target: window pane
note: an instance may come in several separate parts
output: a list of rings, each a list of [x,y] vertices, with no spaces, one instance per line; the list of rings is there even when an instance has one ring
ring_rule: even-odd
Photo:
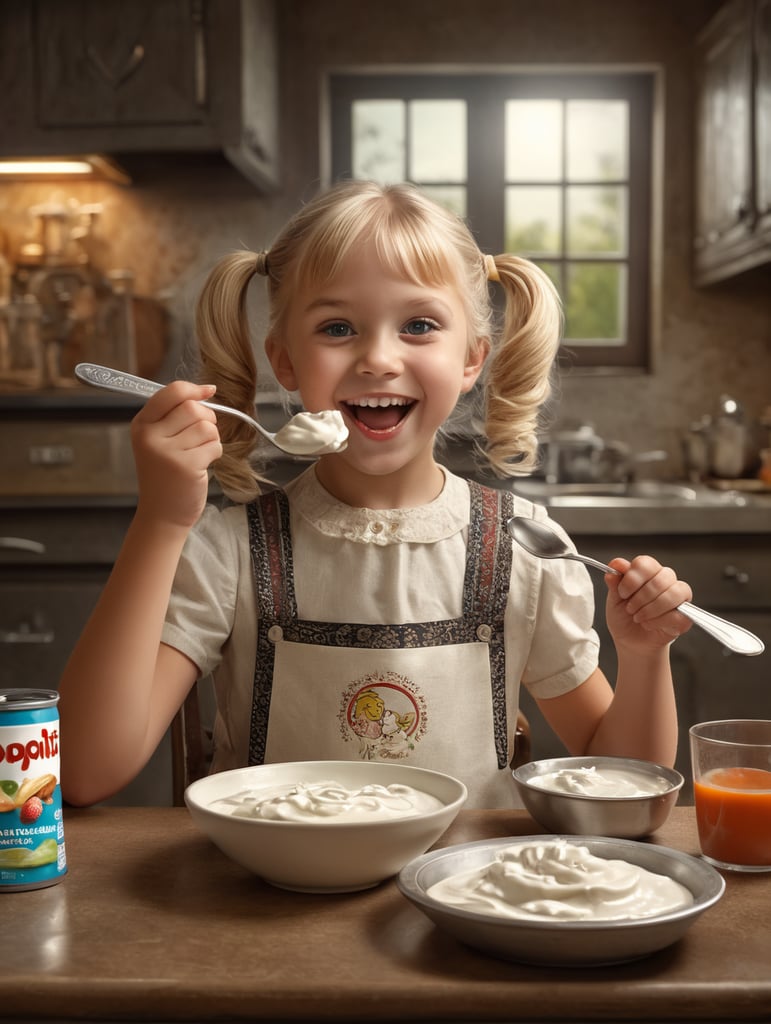
[[[453,182],[465,182],[467,177],[466,102],[456,100],[416,100],[410,103],[410,158],[409,177],[412,181]]]
[[[505,106],[505,173],[507,181],[556,181],[562,178],[562,128],[563,106],[562,101],[540,100],[507,100]]]
[[[432,186],[420,185],[421,190],[461,218],[465,218],[467,213],[467,188],[462,186]]]
[[[561,252],[561,190],[557,187],[508,187],[505,192],[505,247],[507,251],[521,255],[555,254]]]
[[[362,100],[352,103],[352,172],[354,177],[374,180],[384,184],[402,181],[405,177],[405,104],[400,100]]]
[[[566,189],[567,223],[566,228],[567,250],[570,255],[603,255],[623,258],[627,253],[627,189],[619,187],[603,187],[581,186]]]
[[[572,181],[600,181],[624,179],[628,176],[629,122],[629,108],[625,101],[567,101],[567,178]]]
[[[565,302],[565,339],[576,345],[586,344],[623,345],[626,332],[626,298],[627,276],[626,266],[621,264],[582,263],[569,265],[567,271],[567,296]]]

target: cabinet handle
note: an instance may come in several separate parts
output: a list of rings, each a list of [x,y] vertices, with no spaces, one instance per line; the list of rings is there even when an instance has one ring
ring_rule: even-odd
[[[123,67],[123,69],[116,74],[111,71],[95,47],[90,44],[87,48],[86,53],[92,65],[104,79],[113,89],[117,89],[135,73],[145,58],[145,48],[140,44],[136,44]]]
[[[192,7],[192,18],[194,25],[194,66],[195,100],[198,107],[205,107],[207,94],[207,71],[205,45],[205,37],[202,0],[194,0]]]
[[[25,538],[12,537],[6,536],[0,536],[0,549],[26,551],[38,554],[44,554],[46,550],[45,545],[37,541]]]
[[[738,584],[745,585],[749,582],[750,577],[748,572],[739,569],[733,565],[725,565],[723,572],[723,577],[726,579],[734,579]]]
[[[44,630],[42,631],[33,631],[23,624],[17,630],[4,630],[0,631],[0,644],[9,645],[47,645],[53,643],[55,637],[53,631]]]

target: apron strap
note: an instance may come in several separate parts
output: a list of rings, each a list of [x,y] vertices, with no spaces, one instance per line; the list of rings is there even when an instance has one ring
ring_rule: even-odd
[[[286,494],[278,489],[261,495],[246,507],[249,532],[251,556],[258,610],[257,644],[249,746],[249,766],[264,763],[274,670],[275,639],[282,634],[282,624],[297,618],[294,584],[293,557],[289,524],[289,504]]]
[[[504,622],[511,576],[513,546],[504,525],[506,520],[513,515],[513,497],[510,492],[482,486],[470,479],[471,506],[466,573],[464,584],[464,616],[477,622],[477,637],[488,644],[491,680],[493,723],[497,762],[500,770],[508,766],[508,736],[505,668],[505,645]]]

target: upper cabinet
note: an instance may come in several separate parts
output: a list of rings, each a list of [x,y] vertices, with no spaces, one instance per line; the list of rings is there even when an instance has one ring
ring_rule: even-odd
[[[125,0],[119,5],[98,0],[34,0],[23,4],[3,4],[0,10],[0,86],[4,100],[0,108],[0,145],[3,155],[27,156],[95,152],[105,153],[222,151],[249,179],[264,189],[277,185],[278,116],[275,0]]]
[[[771,0],[729,0],[709,23],[697,42],[696,198],[694,252],[695,277],[698,284],[711,284],[771,260]]]

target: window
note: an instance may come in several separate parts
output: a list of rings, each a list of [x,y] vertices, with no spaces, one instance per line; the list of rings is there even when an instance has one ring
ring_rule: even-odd
[[[336,73],[329,78],[332,180],[350,176],[388,182],[410,180],[467,219],[483,252],[510,251],[533,259],[550,275],[559,290],[565,310],[564,356],[572,366],[641,369],[648,366],[650,319],[652,173],[654,73],[586,73],[392,74]]]

